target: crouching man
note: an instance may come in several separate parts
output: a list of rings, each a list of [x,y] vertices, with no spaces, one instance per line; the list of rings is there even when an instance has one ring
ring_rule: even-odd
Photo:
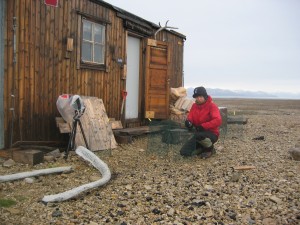
[[[193,137],[188,140],[183,146],[180,151],[181,156],[187,156],[200,155],[201,158],[207,158],[215,153],[214,144],[218,139],[219,135],[219,128],[222,122],[222,120],[219,109],[215,103],[213,103],[211,96],[208,95],[204,87],[198,87],[194,89],[193,99],[195,97],[195,102],[192,106],[187,118],[185,122],[185,126],[190,130],[195,130]]]

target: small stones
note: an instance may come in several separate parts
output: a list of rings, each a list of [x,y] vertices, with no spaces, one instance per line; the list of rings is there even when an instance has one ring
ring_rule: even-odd
[[[212,210],[208,211],[205,215],[206,218],[211,217],[214,215],[212,211],[210,211]]]
[[[0,164],[1,164],[6,160],[4,158],[0,157]]]
[[[3,162],[5,163],[1,164],[3,165],[1,166],[9,168],[15,165],[16,164],[14,160],[10,159],[9,159]]]
[[[292,172],[290,171],[289,172],[288,171],[286,175],[288,176],[286,177],[294,177],[296,175]]]
[[[234,172],[230,178],[230,181],[233,182],[238,182],[241,176],[241,174],[238,170],[237,172]]]
[[[281,204],[282,202],[283,201],[279,198],[275,196],[270,196],[269,199],[273,202],[277,204]]]
[[[155,208],[152,210],[152,213],[157,215],[162,213],[161,212],[159,209]]]
[[[154,199],[150,196],[147,196],[146,198],[146,202],[147,200],[148,202],[153,200]]]
[[[176,211],[172,208],[170,208],[167,213],[167,215],[171,217],[174,216],[175,212]]]
[[[213,187],[210,185],[205,185],[204,188],[205,190],[210,192],[213,191]]]
[[[153,188],[149,185],[144,185],[145,190],[151,190]]]
[[[196,199],[192,201],[191,205],[199,207],[207,205],[206,204],[206,202],[202,200]]]
[[[53,210],[52,217],[61,217],[63,215],[61,211],[57,208],[54,212]]]
[[[262,222],[263,225],[274,225],[279,223],[275,222],[277,221],[271,218],[264,218]]]
[[[35,182],[35,179],[33,178],[27,177],[29,178],[25,178],[24,180],[26,184],[27,183],[31,184]]]
[[[252,139],[253,140],[265,140],[265,137],[263,136],[258,136]]]
[[[236,218],[237,216],[236,212],[235,212],[232,210],[226,209],[225,212],[227,213],[225,213],[230,219],[234,220],[238,219]]]
[[[126,206],[126,205],[122,203],[118,203],[117,206],[121,208],[127,207]]]
[[[118,210],[117,213],[118,216],[120,216],[124,215],[125,212],[121,210]]]
[[[97,222],[91,221],[90,221],[88,225],[99,225]]]
[[[8,208],[6,209],[10,214],[15,215],[21,214],[21,211],[18,209],[12,208]]]
[[[300,161],[300,147],[293,147],[295,148],[290,148],[289,151],[288,151],[291,156],[293,160]]]
[[[28,165],[16,164],[10,167],[0,167],[0,174],[9,174],[36,169],[50,168],[70,164],[74,169],[72,173],[66,174],[37,177],[32,184],[25,183],[24,180],[11,182],[0,183],[1,198],[15,200],[17,204],[7,207],[0,207],[0,216],[4,224],[19,224],[19,221],[24,221],[28,224],[85,224],[89,225],[104,224],[124,225],[129,224],[206,224],[210,225],[219,224],[265,225],[282,224],[300,224],[299,202],[300,194],[300,177],[299,173],[300,165],[292,159],[288,149],[294,145],[293,140],[299,141],[300,131],[298,127],[292,131],[284,128],[300,120],[300,113],[295,113],[293,120],[283,115],[271,114],[255,114],[247,115],[249,119],[248,124],[243,125],[243,137],[237,134],[235,139],[226,137],[226,141],[215,143],[219,153],[208,161],[204,161],[197,158],[184,159],[180,157],[174,158],[157,154],[149,154],[148,144],[150,139],[146,137],[137,137],[132,145],[123,145],[113,150],[113,157],[101,154],[100,158],[104,160],[112,171],[112,178],[107,185],[81,194],[78,198],[58,203],[40,204],[40,199],[45,195],[58,193],[100,178],[99,174],[88,167],[79,157],[70,155],[67,162],[60,157],[51,162],[45,162],[32,168]],[[237,165],[243,166],[252,165],[256,169],[244,170],[231,169]],[[181,147],[176,145],[168,146],[163,146],[170,149],[169,153],[174,154]],[[251,139],[261,134],[268,137],[263,141]],[[261,124],[266,125],[262,129]],[[280,110],[275,111],[279,114]]]
[[[55,160],[55,157],[51,155],[45,155],[44,157],[44,161],[47,162],[51,162]]]
[[[54,150],[46,154],[45,156],[52,156],[53,158],[57,158],[61,157],[62,154],[59,149],[55,149],[57,150]]]
[[[93,175],[89,177],[89,181],[92,182],[97,181],[101,179],[101,176],[99,175]]]

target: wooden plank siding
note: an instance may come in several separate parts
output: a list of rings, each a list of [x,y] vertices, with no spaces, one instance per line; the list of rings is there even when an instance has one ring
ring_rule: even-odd
[[[4,138],[5,146],[9,147],[11,137],[13,144],[22,141],[61,141],[65,138],[60,134],[55,122],[55,117],[60,116],[56,107],[56,101],[59,95],[65,93],[96,97],[102,99],[109,118],[120,119],[120,110],[122,98],[121,90],[125,89],[126,80],[121,79],[125,69],[116,62],[117,57],[126,61],[126,45],[127,31],[124,27],[123,18],[118,17],[115,9],[95,0],[68,0],[58,1],[58,7],[46,6],[43,0],[6,0],[7,7],[4,46],[5,61],[4,70]],[[79,67],[80,60],[81,20],[82,16],[80,12],[108,22],[106,26],[106,70],[99,70]],[[172,51],[170,58],[170,87],[183,86],[183,38],[168,31],[162,31],[157,36],[158,41],[165,38],[170,42]],[[16,64],[13,63],[13,17],[17,18],[17,53]],[[73,38],[73,51],[67,52],[67,38]],[[15,115],[14,117],[11,108],[14,108]],[[141,69],[144,63],[141,59]],[[142,86],[145,79],[141,79]]]
[[[176,36],[169,32],[163,31],[159,33],[158,32],[157,36],[157,40],[163,40],[168,42],[171,43],[170,46],[171,49],[169,70],[170,80],[170,87],[179,87],[183,85],[183,77],[184,73],[183,68],[183,52],[184,44],[182,38]]]
[[[6,2],[4,1],[0,1],[0,90],[3,90],[4,88],[4,74],[5,56],[4,58],[5,53],[4,44],[4,40],[6,39],[5,22],[6,6]],[[4,95],[3,91],[0,91],[0,149],[3,148],[4,148]]]

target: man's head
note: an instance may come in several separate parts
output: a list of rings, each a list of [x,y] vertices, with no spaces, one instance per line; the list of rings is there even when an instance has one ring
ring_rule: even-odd
[[[196,87],[194,90],[193,98],[197,99],[196,100],[197,105],[198,104],[202,104],[207,100],[208,96],[208,95],[205,88],[201,86],[202,87]]]
[[[201,86],[202,87],[196,87],[194,90],[193,98],[195,98],[199,96],[203,96],[206,100],[208,97],[208,95],[205,88]]]

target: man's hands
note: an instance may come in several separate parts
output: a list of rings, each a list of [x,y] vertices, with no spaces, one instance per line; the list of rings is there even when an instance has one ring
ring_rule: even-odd
[[[192,130],[193,126],[194,125],[190,122],[192,121],[186,120],[185,121],[185,125],[187,129],[188,127],[188,130]],[[200,125],[198,126],[195,127],[195,128],[197,132],[201,132],[206,130]]]
[[[185,125],[190,131],[192,129],[193,125],[189,120],[185,120]]]
[[[205,130],[201,125],[196,127],[196,131],[199,132],[205,131]]]

